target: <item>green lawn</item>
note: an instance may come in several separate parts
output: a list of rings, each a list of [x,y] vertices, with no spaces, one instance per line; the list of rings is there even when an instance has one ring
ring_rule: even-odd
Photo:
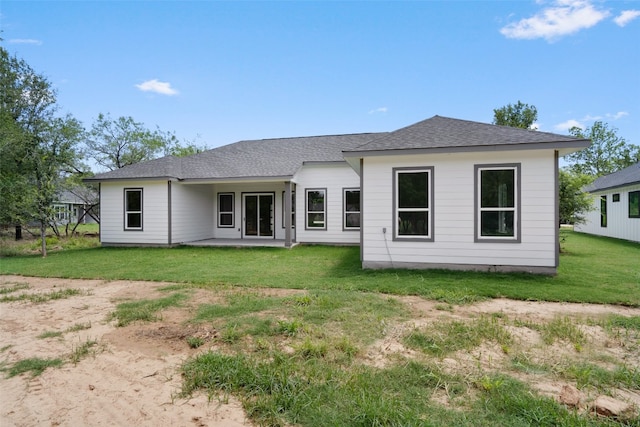
[[[361,270],[358,247],[298,246],[291,250],[275,248],[97,248],[65,250],[51,253],[44,259],[37,255],[0,258],[0,274],[71,278],[119,279],[162,281],[208,285],[215,284],[248,287],[269,287],[317,290],[328,289],[372,291],[393,294],[415,294],[452,303],[460,303],[488,297],[506,297],[516,299],[620,304],[640,307],[640,244],[613,239],[597,237],[563,230],[561,234],[563,251],[558,276],[552,277],[531,275],[441,271],[378,270]]]

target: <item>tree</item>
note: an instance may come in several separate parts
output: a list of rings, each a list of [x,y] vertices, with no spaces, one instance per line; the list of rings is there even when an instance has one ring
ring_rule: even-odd
[[[109,115],[99,114],[88,135],[86,146],[88,151],[87,156],[92,159],[99,165],[109,170],[113,170],[144,161],[153,159],[162,154],[170,147],[176,144],[177,138],[172,134],[159,131],[149,131],[142,123],[134,121],[133,117],[120,117],[114,120]]]
[[[601,121],[596,121],[591,127],[584,130],[578,127],[572,127],[569,132],[575,137],[592,140],[591,146],[583,150],[565,156],[565,160],[571,163],[570,168],[574,173],[590,175],[596,177],[610,174],[640,161],[640,147],[629,143],[623,138],[617,135],[617,129],[613,128],[609,128],[607,124]]]
[[[6,50],[0,47],[0,191],[1,198],[0,223],[20,225],[30,221],[37,221],[40,225],[40,232],[42,243],[42,255],[46,256],[46,245],[45,232],[53,216],[51,205],[58,191],[58,186],[65,176],[78,168],[74,165],[78,158],[77,145],[83,133],[82,125],[71,116],[57,117],[56,95],[49,82],[43,77],[35,72],[26,62],[8,54]]]
[[[585,186],[591,183],[594,179],[592,176],[576,173],[570,170],[561,169],[559,172],[559,216],[561,224],[577,224],[584,223],[585,219],[585,214],[592,209],[591,196],[582,190]]]
[[[494,109],[494,117],[493,124],[526,129],[532,129],[532,125],[537,121],[537,110],[535,106],[522,103],[520,100],[515,105],[509,104],[501,108]]]

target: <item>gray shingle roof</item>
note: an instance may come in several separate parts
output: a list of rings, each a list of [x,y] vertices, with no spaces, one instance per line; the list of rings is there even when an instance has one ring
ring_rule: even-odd
[[[430,118],[382,136],[363,145],[354,150],[345,150],[346,155],[349,152],[365,154],[369,152],[376,152],[393,150],[434,149],[450,150],[500,146],[549,143],[570,144],[577,143],[576,147],[588,146],[588,141],[568,136],[536,131],[449,118],[438,116]]]
[[[261,178],[293,176],[303,163],[316,161],[321,162],[344,161],[342,150],[355,148],[374,138],[379,137],[383,133],[364,133],[360,134],[254,140],[241,141],[183,158],[169,156],[128,166],[120,169],[96,175],[87,181],[134,179],[172,178],[188,180]]]
[[[616,172],[596,179],[591,185],[585,187],[585,191],[592,192],[607,189],[631,185],[640,183],[640,161],[638,163]]]
[[[343,161],[347,158],[366,154],[401,152],[405,150],[420,149],[450,151],[518,147],[538,147],[542,143],[547,148],[560,148],[571,151],[588,146],[590,141],[554,134],[435,116],[428,119],[390,133],[373,133],[253,140],[245,140],[182,158],[170,156],[133,165],[117,170],[95,175],[86,181],[104,181],[108,180],[173,178],[183,180],[208,180],[292,177],[305,162],[322,162]]]

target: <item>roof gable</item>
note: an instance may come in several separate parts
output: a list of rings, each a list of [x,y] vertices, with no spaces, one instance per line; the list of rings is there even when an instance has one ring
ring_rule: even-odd
[[[588,140],[550,133],[449,118],[438,116],[430,118],[382,136],[363,145],[354,150],[345,150],[346,154],[350,152],[366,155],[366,153],[378,153],[402,150],[419,150],[460,151],[472,149],[495,149],[511,147],[533,146],[544,144],[582,148],[589,145]]]
[[[585,188],[585,191],[592,192],[607,189],[631,185],[640,183],[640,162],[614,173],[598,178],[590,185]]]

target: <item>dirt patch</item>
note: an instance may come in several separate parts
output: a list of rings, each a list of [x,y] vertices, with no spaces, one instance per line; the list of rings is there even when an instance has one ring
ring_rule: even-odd
[[[185,360],[201,352],[219,349],[219,332],[209,323],[188,323],[200,303],[223,303],[229,288],[214,292],[204,289],[189,289],[189,300],[181,307],[163,310],[159,321],[148,323],[135,323],[118,329],[108,317],[118,303],[127,300],[159,298],[168,294],[158,290],[169,283],[54,279],[0,276],[0,287],[6,288],[22,284],[24,289],[12,293],[44,293],[71,288],[83,291],[68,298],[39,303],[20,301],[0,304],[0,366],[4,367],[28,358],[68,358],[83,342],[96,341],[89,355],[76,363],[67,362],[60,368],[47,370],[41,375],[33,378],[27,373],[10,378],[0,377],[0,426],[117,425],[156,426],[160,425],[229,426],[251,425],[239,402],[231,397],[218,398],[199,393],[188,399],[177,397],[181,387],[180,367]],[[410,321],[385,324],[384,337],[361,352],[362,363],[382,368],[403,359],[425,359],[425,354],[404,345],[403,338],[410,330],[427,327],[437,321],[464,321],[490,315],[505,321],[505,328],[514,340],[507,348],[492,342],[486,342],[470,351],[459,351],[431,360],[447,372],[469,374],[503,372],[527,382],[542,393],[558,398],[569,383],[548,373],[514,369],[512,361],[515,353],[525,362],[554,366],[565,361],[597,360],[602,365],[622,362],[631,367],[640,365],[639,342],[631,342],[625,337],[613,337],[596,324],[579,323],[590,345],[580,352],[564,341],[545,346],[539,332],[526,326],[526,322],[546,322],[563,315],[578,319],[599,319],[609,315],[640,316],[640,309],[614,306],[534,302],[496,299],[465,306],[448,306],[417,297],[397,297],[412,313]],[[613,390],[617,398],[640,407],[640,395],[637,391]],[[245,290],[266,296],[291,296],[304,291],[274,289]],[[447,406],[452,399],[463,399],[445,390],[434,394],[433,400]],[[584,402],[592,401],[598,393],[586,390]],[[46,332],[62,332],[49,338],[37,338]],[[200,346],[189,346],[189,338],[199,338]]]
[[[50,279],[0,276],[0,287],[27,284],[29,288],[14,293],[35,293],[67,288],[82,289],[84,294],[40,304],[20,301],[0,304],[0,339],[2,350],[0,361],[4,367],[27,358],[64,358],[76,348],[89,340],[98,342],[91,354],[76,364],[67,363],[60,369],[48,369],[41,375],[34,378],[27,374],[0,379],[0,426],[31,426],[82,425],[105,426],[121,425],[156,426],[162,425],[227,426],[250,425],[239,402],[230,397],[220,400],[200,394],[189,399],[177,398],[181,383],[179,367],[191,355],[206,348],[191,349],[186,341],[186,336],[199,336],[205,341],[215,336],[216,331],[197,325],[186,327],[182,323],[188,316],[188,310],[169,309],[162,312],[162,321],[146,324],[135,324],[125,328],[117,328],[107,318],[118,302],[127,299],[156,298],[164,294],[156,290],[166,283],[85,280]],[[45,332],[68,330],[79,324],[91,326],[85,329],[50,338],[36,338]]]

